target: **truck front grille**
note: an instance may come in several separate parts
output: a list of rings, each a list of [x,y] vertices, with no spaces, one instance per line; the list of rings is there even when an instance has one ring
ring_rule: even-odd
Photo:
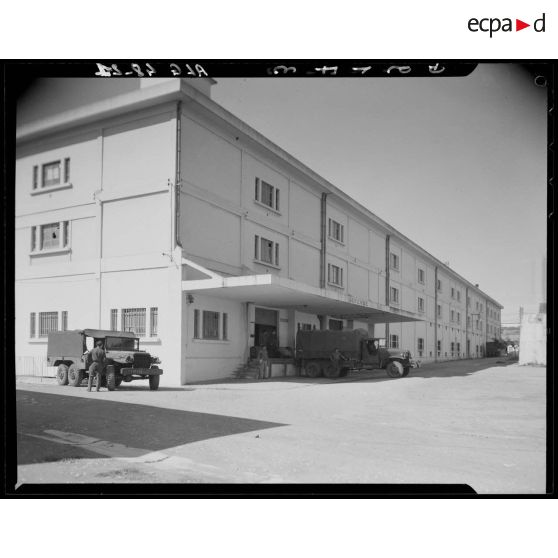
[[[150,368],[151,362],[151,358],[149,354],[145,353],[138,353],[134,354],[134,360],[133,367],[136,368]]]

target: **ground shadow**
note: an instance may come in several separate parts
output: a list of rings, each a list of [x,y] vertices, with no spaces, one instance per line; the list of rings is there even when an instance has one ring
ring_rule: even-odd
[[[282,426],[285,424],[220,415],[168,409],[144,405],[43,393],[17,390],[17,400],[18,464],[41,463],[66,459],[93,458],[103,457],[98,452],[89,450],[95,445],[86,441],[93,439],[110,443],[114,453],[126,457],[135,456],[168,448],[208,439]],[[53,439],[52,432],[68,433],[71,443],[58,442]]]

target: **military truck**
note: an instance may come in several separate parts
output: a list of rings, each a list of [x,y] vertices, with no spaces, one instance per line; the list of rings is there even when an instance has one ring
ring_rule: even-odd
[[[296,338],[296,363],[308,377],[315,378],[323,375],[328,378],[334,378],[346,376],[350,369],[385,369],[389,377],[398,378],[407,376],[411,368],[411,354],[409,350],[389,349],[385,348],[385,339],[377,338],[369,338],[366,330],[362,329],[354,330],[322,330],[306,331],[298,330]]]
[[[57,367],[57,381],[59,385],[70,385],[78,388],[89,375],[89,368],[92,362],[90,351],[98,340],[103,341],[106,358],[105,369],[102,378],[103,384],[111,391],[124,382],[141,379],[148,379],[150,390],[157,390],[159,386],[159,378],[164,371],[158,367],[160,360],[147,352],[139,349],[139,340],[134,333],[91,329],[48,333],[47,365]]]

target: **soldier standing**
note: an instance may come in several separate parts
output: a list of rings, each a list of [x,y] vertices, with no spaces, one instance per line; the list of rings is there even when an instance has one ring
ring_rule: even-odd
[[[92,363],[89,368],[88,389],[86,390],[91,391],[93,375],[96,375],[96,391],[100,391],[101,378],[104,367],[106,354],[103,348],[103,342],[100,340],[98,340],[95,345],[96,345],[91,352]]]

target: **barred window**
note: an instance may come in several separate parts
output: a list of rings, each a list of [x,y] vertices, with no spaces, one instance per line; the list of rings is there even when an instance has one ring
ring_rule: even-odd
[[[399,346],[399,336],[396,334],[391,334],[390,337],[390,348],[398,348]]]
[[[420,297],[418,297],[418,311],[422,313],[426,310],[425,309],[424,298]]]
[[[146,333],[146,308],[128,308],[126,309],[122,309],[121,316],[122,331],[131,332],[140,337],[145,337]]]
[[[222,317],[222,339],[224,340],[228,340],[228,314],[223,312]]]
[[[419,356],[421,357],[423,356],[424,346],[424,338],[417,338],[417,348]]]
[[[312,324],[308,323],[298,323],[298,330],[305,331],[312,331]]]
[[[440,318],[442,317],[442,310],[441,305],[437,305],[437,317]]]
[[[47,337],[50,332],[58,331],[58,312],[39,312],[39,337]]]
[[[36,313],[32,312],[31,314],[30,312],[30,337],[33,338],[36,336]]]
[[[153,306],[150,310],[150,337],[156,337],[158,334],[158,308]]]
[[[442,345],[440,340],[438,340],[437,343],[437,356],[441,356],[441,350]]]
[[[390,290],[390,301],[393,303],[398,304],[399,302],[399,289],[395,288],[396,287],[391,287]]]
[[[118,309],[111,309],[110,312],[110,330],[113,331],[117,331],[118,329]]]
[[[68,312],[66,311],[62,311],[61,314],[61,330],[63,331],[67,331],[68,329]]]
[[[219,339],[219,312],[207,311],[203,310],[203,339]]]

